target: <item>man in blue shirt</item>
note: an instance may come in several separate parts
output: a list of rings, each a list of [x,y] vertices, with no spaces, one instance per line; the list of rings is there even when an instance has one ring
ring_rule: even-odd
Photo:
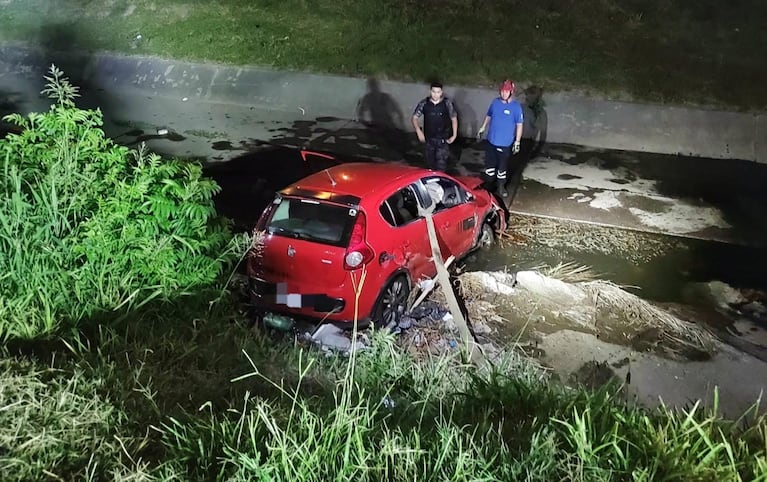
[[[500,87],[499,96],[492,101],[489,107],[484,121],[478,132],[480,138],[489,125],[487,137],[488,143],[486,151],[484,175],[488,181],[497,180],[497,187],[499,194],[504,197],[508,196],[506,189],[507,170],[510,156],[519,152],[524,120],[522,107],[516,100],[512,99],[515,85],[511,80],[505,80]]]

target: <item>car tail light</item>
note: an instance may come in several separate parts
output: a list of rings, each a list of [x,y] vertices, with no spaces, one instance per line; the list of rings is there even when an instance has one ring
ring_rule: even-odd
[[[369,262],[373,259],[374,255],[372,248],[366,243],[366,219],[364,213],[359,212],[351,232],[349,244],[344,257],[344,269],[349,270],[354,270],[360,268],[365,264]]]
[[[267,206],[259,218],[252,232],[252,243],[247,252],[248,262],[246,265],[248,276],[254,276],[256,271],[256,266],[261,264],[260,255],[263,249],[263,239],[259,236],[265,229],[276,205],[274,202]]]

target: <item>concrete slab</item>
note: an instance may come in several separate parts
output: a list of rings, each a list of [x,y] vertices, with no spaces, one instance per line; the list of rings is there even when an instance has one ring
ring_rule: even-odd
[[[200,99],[209,97],[210,87],[217,72],[216,66],[150,58],[103,55],[97,55],[90,60],[87,81],[92,85],[111,93],[116,90],[135,89],[147,95],[160,96],[182,99]]]

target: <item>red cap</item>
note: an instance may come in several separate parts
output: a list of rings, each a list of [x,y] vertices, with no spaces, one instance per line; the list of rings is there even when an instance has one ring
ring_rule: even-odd
[[[505,80],[504,80],[499,89],[501,92],[506,91],[510,92],[512,94],[514,93],[515,87],[514,83],[511,80],[507,79]]]

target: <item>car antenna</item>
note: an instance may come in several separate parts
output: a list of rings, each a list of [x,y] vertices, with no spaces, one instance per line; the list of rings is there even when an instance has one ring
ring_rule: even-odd
[[[331,184],[334,188],[336,186],[336,182],[332,176],[327,168],[324,170],[330,179],[331,183]]]

